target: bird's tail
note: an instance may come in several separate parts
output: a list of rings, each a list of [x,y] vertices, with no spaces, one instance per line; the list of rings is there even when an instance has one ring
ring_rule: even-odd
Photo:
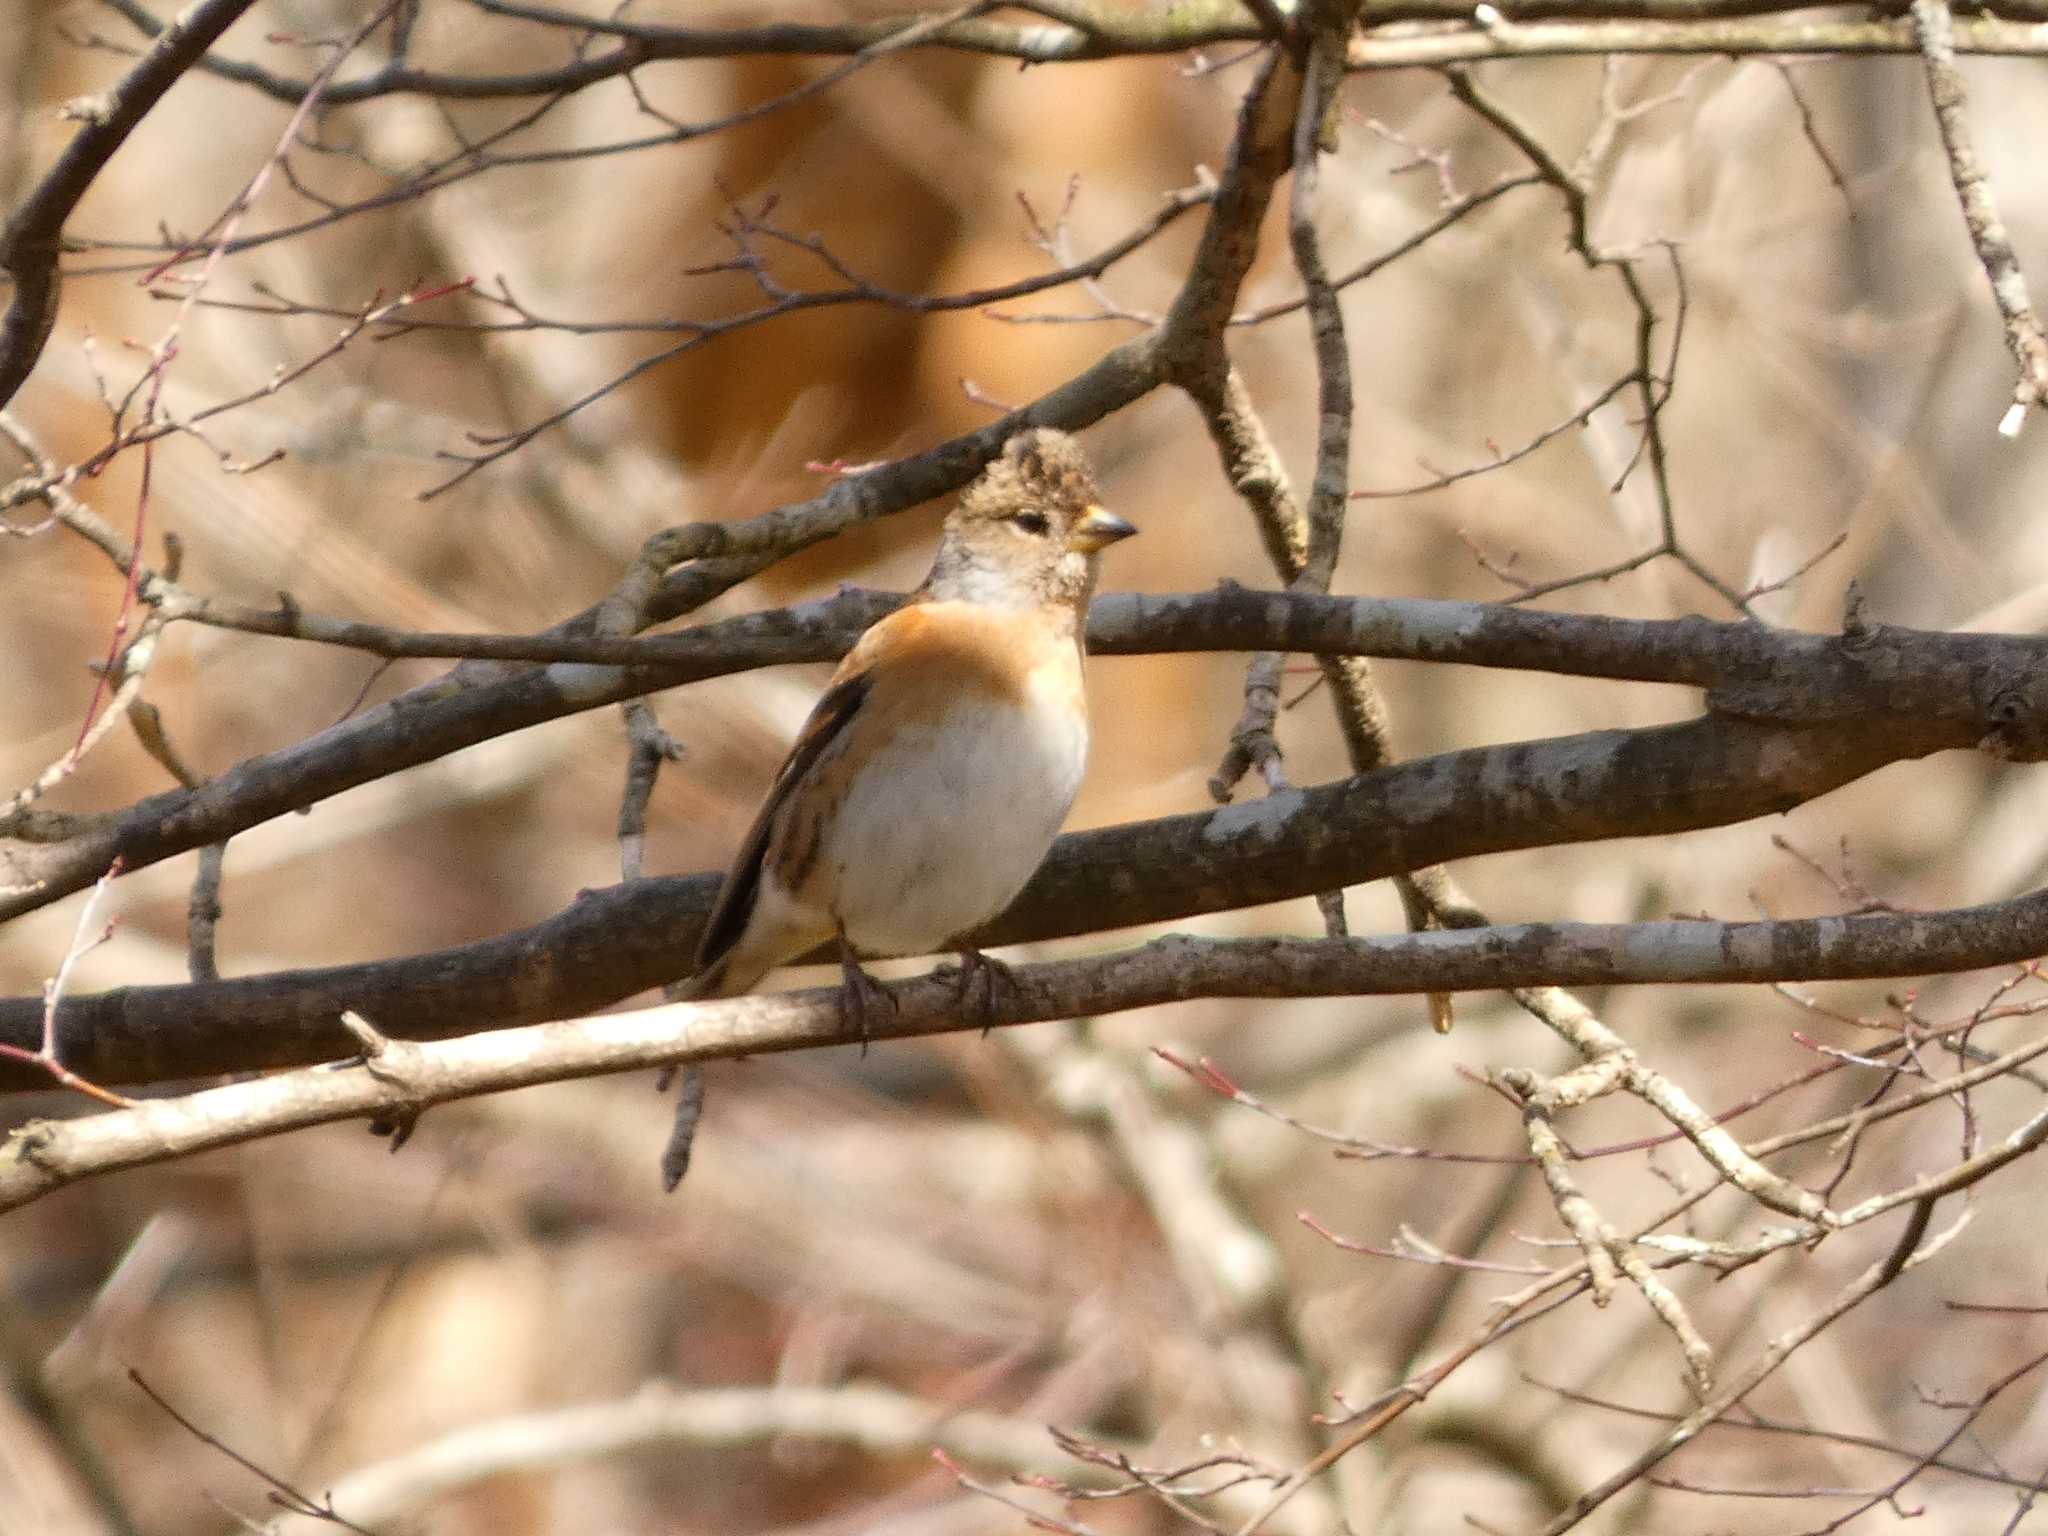
[[[693,975],[664,989],[668,1001],[707,1001],[739,996],[751,990],[772,967],[758,962],[742,950],[732,949]],[[673,1192],[687,1172],[704,1100],[704,1080],[701,1066],[689,1063],[680,1069],[681,1084],[674,1122],[660,1161],[661,1175],[665,1191]],[[660,1086],[667,1088],[672,1074],[665,1071]]]
[[[759,962],[740,949],[729,951],[690,977],[673,985],[668,994],[670,1001],[708,1001],[740,996],[750,991],[772,968],[771,964]]]

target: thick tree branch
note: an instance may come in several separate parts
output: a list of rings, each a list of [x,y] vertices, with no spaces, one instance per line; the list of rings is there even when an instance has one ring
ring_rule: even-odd
[[[502,0],[470,0],[477,10],[509,19],[543,24],[574,38],[596,34],[617,40],[615,46],[554,69],[507,75],[466,75],[413,67],[401,57],[323,93],[334,104],[349,104],[394,94],[417,94],[453,99],[527,97],[579,90],[654,62],[769,56],[845,57],[920,40],[929,46],[1043,64],[1176,52],[1226,42],[1257,41],[1265,34],[1251,10],[1233,0],[1189,0],[1161,10],[1062,3],[1059,17],[1019,23],[974,15],[949,20],[942,10],[839,23],[778,22],[749,27],[690,27],[589,15]],[[289,103],[301,98],[308,84],[241,60],[208,60],[208,72]],[[99,0],[149,37],[157,37],[164,26],[140,0]]]
[[[1178,377],[1222,348],[1221,337],[1233,313],[1244,278],[1258,254],[1261,223],[1278,181],[1290,164],[1293,121],[1303,84],[1302,75],[1283,50],[1269,52],[1241,103],[1230,156],[1194,259],[1162,326],[1156,332],[1161,378]]]
[[[1983,742],[2005,757],[2031,761],[2048,751],[2048,638],[1869,627],[1833,637],[1701,619],[1638,621],[1458,602],[1321,597],[1226,588],[1200,595],[1104,597],[1091,615],[1090,648],[1105,655],[1181,650],[1273,650],[1464,663],[1708,688],[1710,705],[1727,714],[1796,723],[1852,722],[1902,744],[1897,757]],[[56,841],[0,841],[0,918],[31,910],[91,884],[117,856],[129,871],[234,835],[353,787],[500,735],[661,688],[765,665],[836,659],[896,598],[853,592],[831,600],[636,640],[572,633],[487,641],[486,653],[566,654],[580,659],[513,674],[461,670],[285,749],[247,760],[202,786],[154,795]],[[0,836],[26,837],[32,827],[0,822]],[[639,667],[589,664],[617,656],[641,658]],[[448,636],[447,650],[461,649],[465,637]]]
[[[1442,754],[1241,806],[1064,836],[1014,908],[976,938],[989,945],[1116,928],[1277,901],[1388,876],[1424,864],[1521,848],[1683,831],[1785,810],[1889,762],[1975,740],[1972,727],[1902,719],[1792,727],[1709,716],[1687,724],[1634,731],[1611,731]],[[101,1083],[150,1081],[327,1059],[345,1048],[336,1021],[343,1008],[362,1010],[390,1032],[422,1038],[591,1011],[675,978],[686,966],[718,880],[702,874],[591,891],[551,920],[489,941],[419,957],[188,986],[133,988],[66,998],[58,1016],[58,1055],[72,1070]],[[39,999],[0,1002],[0,1041],[33,1046],[41,1039]],[[21,1087],[33,1078],[0,1072],[0,1087]],[[1439,990],[1492,985],[1473,975]],[[1173,870],[1173,879],[1143,879],[1146,870]]]
[[[2048,950],[2048,892],[2013,901],[1945,912],[1735,923],[1688,921],[1614,925],[1547,923],[1337,940],[1165,938],[1114,954],[1024,967],[983,1018],[963,1021],[952,978],[921,978],[892,988],[896,1008],[868,1019],[872,1039],[893,1039],[1119,1011],[1203,997],[1295,998],[1548,985],[1764,981],[1918,975],[2013,963]],[[266,1077],[65,1122],[33,1122],[0,1144],[0,1211],[19,1206],[79,1178],[154,1163],[297,1128],[347,1119],[416,1114],[436,1104],[550,1081],[840,1044],[861,1038],[837,987],[700,1004],[679,1004],[421,1043],[391,1039],[356,1023],[368,1057],[359,1065]],[[1889,1207],[1868,1201],[1857,1220]]]
[[[775,23],[751,27],[689,27],[589,15],[502,0],[472,0],[481,11],[558,29],[572,38],[600,35],[613,43],[556,67],[508,74],[470,74],[418,67],[401,56],[324,91],[330,104],[347,105],[405,93],[460,101],[529,98],[575,92],[655,63],[747,57],[847,57],[890,44],[919,26],[932,28],[922,45],[1037,65],[1172,53],[1269,38],[1273,33],[1254,4],[1212,0],[1149,9],[1062,4],[1058,17],[1021,22],[979,15],[948,21],[937,11],[838,23]],[[1502,20],[1467,31],[1415,31],[1414,22],[1472,23],[1473,7],[1458,0],[1399,0],[1364,8],[1370,29],[1352,41],[1353,68],[1405,67],[1562,53],[1904,53],[1918,51],[1910,27],[1887,20],[1860,22],[1786,20],[1819,8],[1780,0],[1516,0],[1498,7]],[[1957,50],[1966,53],[2038,53],[2046,46],[2031,25],[2048,18],[2048,8],[2028,0],[2001,0],[1958,22]],[[199,65],[209,73],[289,104],[301,100],[310,83],[241,59],[205,58]],[[160,38],[165,26],[141,0],[99,0],[150,39]]]

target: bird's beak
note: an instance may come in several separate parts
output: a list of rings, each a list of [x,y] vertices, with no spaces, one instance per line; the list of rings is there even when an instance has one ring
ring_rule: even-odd
[[[1085,554],[1093,554],[1111,544],[1136,534],[1138,530],[1128,522],[1098,505],[1090,505],[1075,524],[1069,538],[1069,546]]]

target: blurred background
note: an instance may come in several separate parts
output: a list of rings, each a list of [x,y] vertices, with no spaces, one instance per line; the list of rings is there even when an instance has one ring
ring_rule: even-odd
[[[1503,1000],[1472,996],[1440,1039],[1418,999],[1182,1006],[1081,1023],[716,1066],[695,1166],[678,1198],[655,1193],[668,1105],[643,1078],[549,1087],[433,1112],[404,1151],[342,1126],[72,1188],[0,1223],[0,1533],[187,1533],[267,1516],[264,1485],[152,1404],[129,1370],[242,1456],[315,1495],[366,1468],[514,1416],[633,1401],[644,1382],[766,1393],[880,1384],[927,1407],[925,1431],[867,1449],[775,1419],[579,1449],[557,1423],[532,1460],[360,1518],[379,1529],[442,1532],[980,1532],[1023,1524],[924,1454],[948,1432],[970,1474],[1084,1476],[1035,1426],[1056,1422],[1161,1467],[1232,1449],[1290,1466],[1323,1442],[1305,1413],[1371,1397],[1444,1353],[1519,1279],[1340,1252],[1295,1215],[1382,1246],[1400,1229],[1507,1266],[1554,1262],[1559,1228],[1539,1179],[1520,1162],[1355,1161],[1209,1094],[1149,1054],[1167,1045],[1310,1122],[1389,1143],[1514,1158],[1518,1117],[1460,1069],[1563,1066],[1565,1048]],[[537,107],[399,96],[323,113],[244,227],[290,234],[223,261],[183,332],[163,401],[176,414],[248,394],[332,343],[339,309],[465,277],[564,323],[720,319],[761,302],[720,227],[737,199],[890,290],[954,294],[1048,269],[1023,206],[1086,256],[1220,163],[1250,66],[1217,52],[1051,67],[916,51],[781,111],[692,142],[588,154],[778,96],[831,66],[799,57],[663,64],[574,95],[498,146],[526,159],[354,217],[322,219]],[[2013,376],[1910,60],[1708,61],[1518,63],[1481,72],[1571,162],[1613,102],[1634,105],[1596,169],[1595,238],[1614,249],[1677,243],[1685,321],[1667,427],[1680,536],[1731,587],[1768,583],[1843,543],[1759,610],[1774,623],[1833,628],[1853,578],[1877,621],[2032,631],[2048,609],[2048,535],[2032,504],[2048,430],[1997,439]],[[819,491],[831,466],[921,450],[1067,378],[1172,300],[1200,214],[1082,288],[946,315],[849,305],[773,320],[664,364],[432,500],[472,435],[523,427],[672,340],[561,327],[368,338],[156,452],[145,543],[176,532],[195,589],[407,627],[530,631],[601,597],[646,535],[670,523],[747,516]],[[609,710],[496,741],[238,836],[227,852],[220,962],[226,975],[414,952],[530,924],[618,874],[625,731]],[[1515,451],[1628,369],[1634,319],[1614,277],[1574,258],[1554,194],[1513,191],[1344,296],[1360,397],[1352,485],[1393,491]],[[2034,772],[1958,756],[1894,767],[1767,825],[1493,858],[1455,871],[1498,920],[1776,914],[1989,901],[2035,885],[2048,844]],[[1558,1391],[1683,1413],[1676,1352],[1636,1294],[1596,1315],[1583,1300],[1489,1353],[1276,1519],[1275,1530],[1524,1529],[1652,1438],[1656,1427]],[[195,73],[151,114],[80,207],[59,329],[13,413],[60,463],[86,458],[175,310],[139,280],[217,217],[276,147],[289,107]],[[1355,502],[1337,590],[1479,599],[1508,594],[1483,560],[1539,582],[1620,560],[1658,537],[1629,411],[1617,403],[1518,463],[1438,491]],[[2025,1166],[1980,1193],[1980,1219],[1945,1259],[1796,1356],[1751,1404],[1763,1415],[1924,1448],[2040,1328],[2012,1318],[1957,1321],[1946,1300],[2036,1299],[2045,1278]],[[169,634],[145,694],[201,774],[300,739],[439,670],[182,625]],[[1414,232],[1455,192],[1525,169],[1431,74],[1357,75],[1323,184],[1330,265],[1341,271]],[[76,740],[122,597],[119,572],[57,530],[0,541],[0,788],[28,783]],[[1274,579],[1190,405],[1162,391],[1085,433],[1113,506],[1146,534],[1110,558],[1105,586],[1169,592]],[[1096,748],[1077,827],[1198,809],[1241,703],[1241,657],[1095,661]],[[722,866],[824,674],[789,668],[679,690],[653,703],[689,755],[661,778],[650,817],[650,872]],[[1813,1065],[1793,1033],[1853,1045],[1856,1031],[1761,989],[1637,989],[1587,999],[1711,1109]],[[1379,668],[1403,754],[1689,716],[1682,691],[1393,664]],[[115,80],[138,36],[111,8],[29,0],[26,23],[0,28],[0,195],[16,203],[70,136],[62,106]],[[2024,262],[2048,267],[2038,63],[1970,64],[1979,148]],[[1849,1240],[1683,1291],[1726,1359],[1806,1314],[1872,1256]],[[922,576],[942,507],[930,506],[820,547],[720,599],[710,616]],[[1881,1450],[1726,1429],[1677,1463],[1700,1486],[1868,1488],[1905,1469]],[[183,979],[189,857],[120,880],[117,934],[79,963],[76,989]],[[1313,361],[1298,313],[1234,332],[1235,357],[1300,482],[1313,456]],[[426,0],[417,60],[464,74],[553,69],[570,56],[563,32]],[[303,79],[368,7],[266,0],[220,50]],[[1666,560],[1545,603],[1633,617],[1729,610]],[[61,810],[118,807],[171,783],[124,730],[44,802]],[[1617,1222],[1656,1211],[1701,1166],[1669,1149],[1588,1166],[1586,1184]],[[1646,1488],[1595,1529],[1749,1529],[1782,1506]],[[1882,1189],[1955,1156],[1956,1121],[1929,1115],[1864,1148],[1844,1193]],[[72,943],[78,898],[0,927],[0,986],[33,994]],[[1348,771],[1308,670],[1280,732],[1297,783]],[[1953,1476],[1916,1491],[1931,1531],[1983,1530],[2012,1512],[2011,1489]],[[2022,1382],[1977,1424],[1984,1445],[2044,1448],[2048,1400]],[[1846,1108],[1872,1085],[1839,1078],[1754,1120],[1758,1135]],[[1640,1106],[1603,1102],[1569,1123],[1582,1148],[1656,1133]],[[136,522],[138,453],[78,489],[117,528]],[[1103,1532],[1183,1529],[1156,1501],[1128,1499],[1065,1513]],[[1243,297],[1247,312],[1298,291],[1277,223]],[[1216,933],[1319,931],[1307,902],[1188,924]],[[784,8],[649,0],[635,18],[742,25]],[[1982,976],[1930,981],[1914,1005],[1927,1020],[1966,1014],[1990,989]],[[1383,885],[1347,893],[1354,932],[1401,926]],[[1894,1018],[1876,985],[1817,989],[1830,1008]],[[0,1104],[0,1124],[84,1107],[51,1094]],[[1703,1232],[1753,1230],[1755,1211],[1705,1205]],[[832,283],[824,265],[785,251],[785,279]],[[1979,1101],[1988,1124],[2026,1102],[2011,1084]]]

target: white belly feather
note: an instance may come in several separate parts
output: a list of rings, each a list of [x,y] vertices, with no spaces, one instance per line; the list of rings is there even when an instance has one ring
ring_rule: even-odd
[[[1073,709],[1074,672],[1058,666],[1044,668],[1023,709],[974,696],[928,726],[900,729],[849,784],[843,814],[834,817],[820,850],[820,863],[835,914],[857,951],[876,956],[927,953],[1001,913],[1035,872],[1069,811],[1084,771],[1088,741],[1085,712]]]

